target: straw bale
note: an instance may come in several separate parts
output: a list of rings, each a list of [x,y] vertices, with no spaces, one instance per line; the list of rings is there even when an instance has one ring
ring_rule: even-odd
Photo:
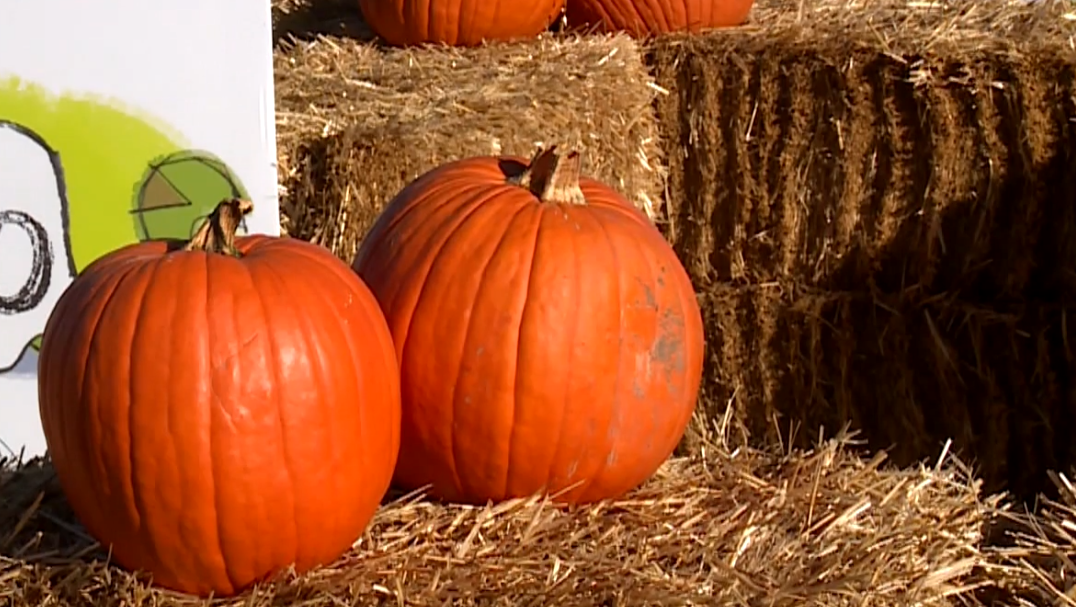
[[[763,2],[748,28],[696,37],[658,39],[650,54],[659,85],[673,92],[657,99],[669,173],[667,209],[673,243],[700,290],[708,290],[710,360],[703,414],[720,417],[729,398],[742,400],[747,436],[776,441],[798,427],[801,441],[817,435],[821,422],[832,432],[852,420],[874,447],[890,447],[901,464],[930,455],[948,438],[982,469],[990,489],[1007,485],[1025,498],[1044,488],[1046,467],[1076,462],[1067,434],[1076,404],[1066,319],[1076,297],[1076,30],[1060,4],[1011,5],[995,1],[912,3],[883,0],[859,4],[823,0],[809,4]]]
[[[923,298],[874,292],[835,292],[776,282],[766,285],[714,287],[701,298],[709,349],[696,425],[727,417],[727,404],[733,403],[733,421],[745,431],[744,442],[804,445],[817,440],[821,428],[832,434],[848,423],[860,430],[870,449],[886,449],[896,465],[909,465],[935,453],[950,438],[954,449],[983,478],[987,492],[1006,490],[1027,500],[1048,488],[1048,470],[1065,470],[1076,463],[1076,446],[1069,433],[1076,423],[1076,361],[1071,348],[1076,339],[1069,312],[1063,305],[1030,302],[978,305],[945,295]]]
[[[827,0],[796,4],[776,0],[763,3],[753,16],[753,27],[693,37],[659,39],[650,53],[659,85],[674,94],[659,98],[659,117],[669,162],[669,204],[681,253],[697,280],[761,282],[777,276],[800,278],[810,283],[861,286],[871,279],[890,290],[917,284],[922,289],[959,284],[997,297],[1021,295],[1032,282],[1076,293],[1076,212],[1070,203],[1076,199],[1076,85],[1076,21],[1063,18],[1071,3],[1010,4],[994,0],[956,0],[942,4],[885,0],[860,4]]]
[[[501,153],[529,157],[537,145],[552,141],[584,150],[587,173],[617,188],[642,208],[659,211],[664,176],[653,106],[656,91],[635,41],[622,36],[569,38],[545,37],[526,43],[466,49],[431,47],[415,49],[386,49],[345,39],[319,38],[276,53],[278,120],[286,229],[292,235],[322,244],[349,261],[371,220],[406,183],[443,162],[467,156]]]
[[[976,590],[1008,580],[1009,571],[1001,567],[995,581],[981,548],[984,531],[1001,504],[997,498],[983,499],[964,466],[944,452],[934,465],[903,470],[891,469],[880,456],[867,462],[851,454],[842,438],[808,452],[734,451],[714,444],[694,459],[671,459],[647,485],[623,499],[588,507],[565,508],[534,498],[483,507],[445,506],[413,496],[398,497],[384,506],[352,551],[334,564],[300,578],[288,577],[221,604],[236,605],[507,605],[819,605],[976,605]],[[147,587],[145,580],[104,564],[102,551],[90,541],[66,508],[47,461],[15,468],[7,461],[0,478],[0,603],[20,607],[67,605],[134,607],[196,605],[197,601]]]

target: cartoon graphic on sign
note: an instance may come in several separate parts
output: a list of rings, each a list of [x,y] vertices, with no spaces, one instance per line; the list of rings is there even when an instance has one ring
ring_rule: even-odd
[[[78,272],[99,256],[128,243],[153,239],[186,239],[222,198],[249,196],[237,176],[224,162],[209,152],[188,149],[182,137],[150,119],[120,108],[118,102],[67,95],[58,97],[35,85],[14,79],[0,82],[0,258],[4,259],[0,272],[0,374],[19,368],[32,373],[37,361],[27,360],[40,344],[40,334],[57,299]]]
[[[0,120],[0,250],[4,263],[0,265],[0,330],[6,337],[0,341],[0,371],[10,370],[18,363],[29,344],[38,335],[58,297],[73,279],[75,272],[67,237],[68,212],[63,171],[58,154],[37,134],[26,127]]]
[[[166,238],[187,238],[193,233],[206,215],[223,199],[237,197],[245,198],[247,195],[237,177],[222,161],[209,153],[188,150],[169,155],[151,163],[136,195],[131,212],[134,216],[139,241]],[[240,226],[241,231],[246,229],[245,223]]]

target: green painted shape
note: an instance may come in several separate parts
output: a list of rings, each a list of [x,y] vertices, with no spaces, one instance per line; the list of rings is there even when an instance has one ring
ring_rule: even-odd
[[[55,95],[43,87],[14,77],[0,80],[0,119],[31,129],[58,153],[63,170],[68,204],[70,254],[77,272],[97,258],[126,244],[150,238],[187,238],[198,218],[206,216],[221,199],[238,195],[247,197],[241,182],[223,162],[208,153],[187,151],[188,143],[179,133],[146,114],[127,108],[119,100],[73,95]],[[157,165],[190,204],[141,214],[132,212],[140,207],[145,182]],[[29,345],[39,350],[41,339],[39,335]]]
[[[0,80],[0,118],[32,129],[60,154],[68,196],[71,252],[76,270],[80,271],[95,259],[119,247],[137,240],[137,233],[129,211],[149,161],[183,150],[186,143],[179,134],[147,116],[140,116],[113,100],[52,94],[42,87],[14,78]]]
[[[221,160],[208,152],[188,150],[159,159],[150,165],[134,202],[132,213],[135,217],[136,229],[140,239],[188,239],[221,200],[235,197],[248,198],[245,188],[231,169]]]

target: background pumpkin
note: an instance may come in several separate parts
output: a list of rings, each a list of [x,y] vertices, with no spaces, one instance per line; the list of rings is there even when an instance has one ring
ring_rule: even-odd
[[[460,160],[437,168],[411,183],[389,204],[361,245],[354,266],[380,301],[393,335],[401,365],[403,409],[400,456],[394,480],[405,489],[432,483],[432,493],[446,500],[479,503],[548,491],[564,502],[583,502],[618,496],[646,480],[674,450],[693,412],[702,371],[703,339],[701,315],[690,280],[670,247],[646,217],[612,189],[591,179],[579,179],[579,155],[561,156],[553,149],[537,155],[530,167],[517,159],[485,157]]]
[[[484,41],[506,41],[514,39],[535,37],[548,28],[563,10],[565,0],[359,0],[364,19],[376,34],[392,45],[400,46],[433,43],[454,46],[475,46]]]
[[[398,451],[399,399],[398,371],[390,335],[374,297],[350,269],[321,247],[297,240],[256,236],[234,239],[234,230],[249,202],[229,201],[218,207],[186,252],[181,243],[147,242],[124,247],[91,263],[61,297],[47,323],[39,363],[40,418],[58,479],[76,515],[121,566],[152,572],[156,584],[188,593],[230,595],[293,564],[301,571],[337,558],[362,533],[388,487]]]
[[[570,28],[586,28],[605,33],[625,31],[637,37],[676,32],[698,32],[705,29],[735,26],[744,23],[753,4],[753,0],[568,0],[566,8],[566,21]]]

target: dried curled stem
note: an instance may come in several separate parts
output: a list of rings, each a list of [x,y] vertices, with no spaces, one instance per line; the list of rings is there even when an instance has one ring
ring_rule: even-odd
[[[241,256],[235,246],[236,233],[243,217],[253,211],[253,204],[250,200],[238,199],[227,199],[219,203],[184,248],[185,251],[201,251],[211,253],[225,254],[237,257]]]
[[[578,151],[572,151],[563,155],[559,153],[555,145],[545,149],[539,149],[532,158],[528,167],[513,183],[528,189],[543,202],[576,205],[585,205],[586,201],[579,184],[581,168],[581,157]]]

